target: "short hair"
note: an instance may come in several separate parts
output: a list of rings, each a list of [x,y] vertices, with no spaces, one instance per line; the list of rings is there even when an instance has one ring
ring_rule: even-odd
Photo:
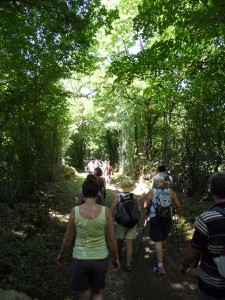
[[[87,175],[86,180],[93,180],[93,181],[97,180],[96,176],[94,175],[96,174],[91,173]]]
[[[158,165],[158,171],[161,172],[165,172],[166,171],[166,167],[165,164],[162,164]]]
[[[170,188],[171,186],[171,185],[170,181],[166,181],[165,180],[164,185],[166,188]]]
[[[209,182],[210,186],[210,190],[211,194],[217,196],[219,198],[225,198],[225,172],[216,172],[210,177]]]
[[[98,168],[95,168],[95,175],[98,176],[102,176],[102,169],[100,167],[96,167]]]
[[[163,177],[159,177],[155,179],[154,183],[156,186],[160,186],[164,185],[165,181]]]
[[[83,183],[82,186],[82,190],[83,196],[87,198],[88,197],[97,197],[97,195],[99,191],[99,187],[98,182],[94,174],[89,174]]]

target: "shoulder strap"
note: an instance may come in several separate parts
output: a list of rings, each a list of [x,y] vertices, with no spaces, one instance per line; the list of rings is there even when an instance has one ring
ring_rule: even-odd
[[[118,197],[118,205],[120,203],[123,198],[122,194],[119,194]]]
[[[225,216],[225,209],[221,207],[217,206],[214,207],[210,210],[216,211],[220,213],[224,216]]]
[[[164,190],[164,187],[158,187],[160,188],[155,188],[155,193],[154,191],[156,199],[160,197],[158,196],[161,195]]]

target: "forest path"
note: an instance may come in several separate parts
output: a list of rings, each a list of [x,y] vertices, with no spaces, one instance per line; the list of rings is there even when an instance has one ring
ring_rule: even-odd
[[[137,238],[134,243],[134,252],[133,265],[136,266],[130,273],[126,272],[124,268],[126,249],[124,248],[122,253],[121,268],[119,272],[114,274],[109,267],[106,283],[106,288],[104,292],[104,299],[109,300],[147,300],[151,299],[170,300],[176,300],[180,299],[187,300],[193,300],[197,298],[195,296],[197,287],[196,270],[192,270],[186,275],[181,275],[179,271],[182,252],[182,247],[186,246],[186,240],[182,241],[177,233],[176,228],[179,233],[179,215],[175,218],[168,243],[167,248],[164,253],[165,261],[166,276],[161,277],[153,272],[152,270],[156,263],[154,244],[149,237],[149,222],[147,222],[145,228],[144,227],[146,217],[146,213],[144,209],[142,209],[142,216],[138,225]],[[150,188],[143,182],[136,183],[134,193],[140,197],[140,201],[143,206],[144,197]],[[107,189],[114,195],[118,194],[117,186],[112,183],[107,183]]]
[[[71,209],[76,202],[76,195],[88,173],[77,174],[75,178],[68,178],[45,184],[42,188],[42,197],[38,205],[30,202],[18,203],[14,210],[9,207],[4,210],[0,224],[5,231],[9,241],[4,244],[5,251],[10,250],[6,262],[11,260],[10,269],[5,271],[2,277],[0,288],[0,300],[13,299],[29,299],[24,294],[19,297],[17,291],[22,291],[35,300],[67,300],[78,299],[77,294],[73,299],[68,289],[68,282],[71,260],[72,244],[66,253],[65,265],[61,267],[57,266],[56,261]],[[143,228],[146,212],[142,209],[142,216],[138,226],[137,237],[134,243],[134,254],[133,265],[135,265],[139,247],[140,251],[136,267],[129,274],[125,271],[124,266],[126,249],[124,248],[122,253],[121,268],[118,273],[113,273],[109,264],[104,293],[104,300],[147,300],[151,299],[170,300],[194,300],[197,287],[196,270],[191,270],[185,277],[179,273],[180,262],[182,249],[187,246],[187,235],[183,228],[181,221],[183,215],[190,216],[190,209],[196,213],[194,205],[199,202],[194,201],[190,202],[181,196],[182,207],[182,216],[177,216],[177,227],[173,226],[165,254],[165,262],[166,276],[160,277],[152,271],[156,261],[155,257],[154,246],[149,237],[149,222],[146,226],[143,235]],[[107,182],[107,193],[106,206],[110,206],[115,196],[119,193],[116,185],[121,175],[115,173],[111,182]],[[140,181],[136,185],[134,193],[140,197],[140,202],[142,207],[147,193],[149,189],[148,182]],[[17,297],[6,298],[5,293],[9,294],[13,292],[17,293]],[[16,252],[18,259],[14,265],[13,259]],[[176,234],[178,227],[179,239]],[[142,235],[144,239],[140,245]],[[7,228],[12,228],[8,233]]]

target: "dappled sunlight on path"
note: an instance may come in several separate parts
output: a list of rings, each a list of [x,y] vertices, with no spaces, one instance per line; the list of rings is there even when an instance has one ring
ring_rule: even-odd
[[[67,214],[61,214],[58,212],[51,209],[49,209],[49,213],[51,217],[57,218],[59,221],[64,222],[68,222],[69,217],[69,213]]]

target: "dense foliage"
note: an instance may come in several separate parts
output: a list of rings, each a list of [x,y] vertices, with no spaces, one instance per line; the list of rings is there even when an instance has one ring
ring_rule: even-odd
[[[0,157],[0,167],[1,171],[0,188],[3,199],[15,199],[22,198],[28,194],[36,192],[41,181],[51,179],[61,162],[63,146],[68,135],[68,127],[70,123],[68,106],[66,101],[68,94],[59,81],[63,78],[68,78],[74,71],[91,69],[95,59],[89,50],[90,46],[95,44],[95,34],[100,27],[105,26],[109,31],[111,20],[116,16],[116,12],[106,10],[99,0],[88,1],[84,0],[73,1],[55,0],[45,1],[41,0],[13,1],[5,1],[0,2],[0,43],[1,47],[0,56],[1,73],[0,84],[1,93],[0,100],[1,111],[0,116],[0,140],[1,144]]]
[[[0,189],[4,199],[19,199],[30,193],[35,193],[42,181],[52,179],[64,157],[73,166],[82,168],[86,157],[93,156],[109,160],[127,174],[137,179],[140,175],[151,176],[159,162],[164,161],[169,168],[180,188],[187,194],[204,191],[209,173],[224,168],[225,117],[224,90],[224,41],[225,31],[223,1],[180,1],[114,0],[110,1],[88,0],[10,1],[5,0],[0,3],[1,24],[0,29],[1,45],[0,58],[1,70],[0,87],[1,91],[0,102],[1,111],[0,116],[1,141],[0,162],[1,172]]]
[[[118,167],[125,175],[134,178],[150,179],[159,162],[165,162],[174,178],[175,187],[187,195],[204,194],[209,174],[225,168],[225,50],[224,0],[133,0],[0,0],[0,6],[0,155],[0,220],[0,259],[1,287],[25,290],[29,295],[62,299],[67,293],[60,283],[55,289],[55,283],[65,279],[66,271],[55,273],[55,260],[65,227],[65,215],[74,204],[74,191],[81,187],[81,179],[67,187],[68,179],[76,171],[69,166],[61,167],[64,162],[78,169],[83,169],[87,157],[93,156],[111,161],[114,170]],[[184,220],[193,223],[197,214],[196,207],[202,210],[202,201],[181,199],[184,210]],[[55,179],[61,176],[67,180],[55,183]],[[107,197],[114,197],[107,192]]]
[[[223,1],[198,1],[194,3],[190,1],[136,1],[128,6],[128,0],[117,1],[120,15],[120,19],[113,22],[113,29],[110,36],[100,35],[101,42],[99,51],[102,55],[99,65],[104,69],[105,73],[99,72],[90,77],[89,85],[94,91],[92,98],[95,104],[100,110],[94,119],[99,121],[103,113],[102,126],[106,128],[108,124],[113,124],[113,128],[117,130],[119,159],[120,165],[126,173],[136,178],[142,174],[148,174],[155,171],[156,165],[161,161],[165,162],[174,176],[178,186],[187,194],[200,193],[204,192],[209,174],[213,172],[224,168],[225,115],[224,86],[224,41],[225,31]],[[97,138],[101,137],[103,142],[102,130],[98,130]]]

